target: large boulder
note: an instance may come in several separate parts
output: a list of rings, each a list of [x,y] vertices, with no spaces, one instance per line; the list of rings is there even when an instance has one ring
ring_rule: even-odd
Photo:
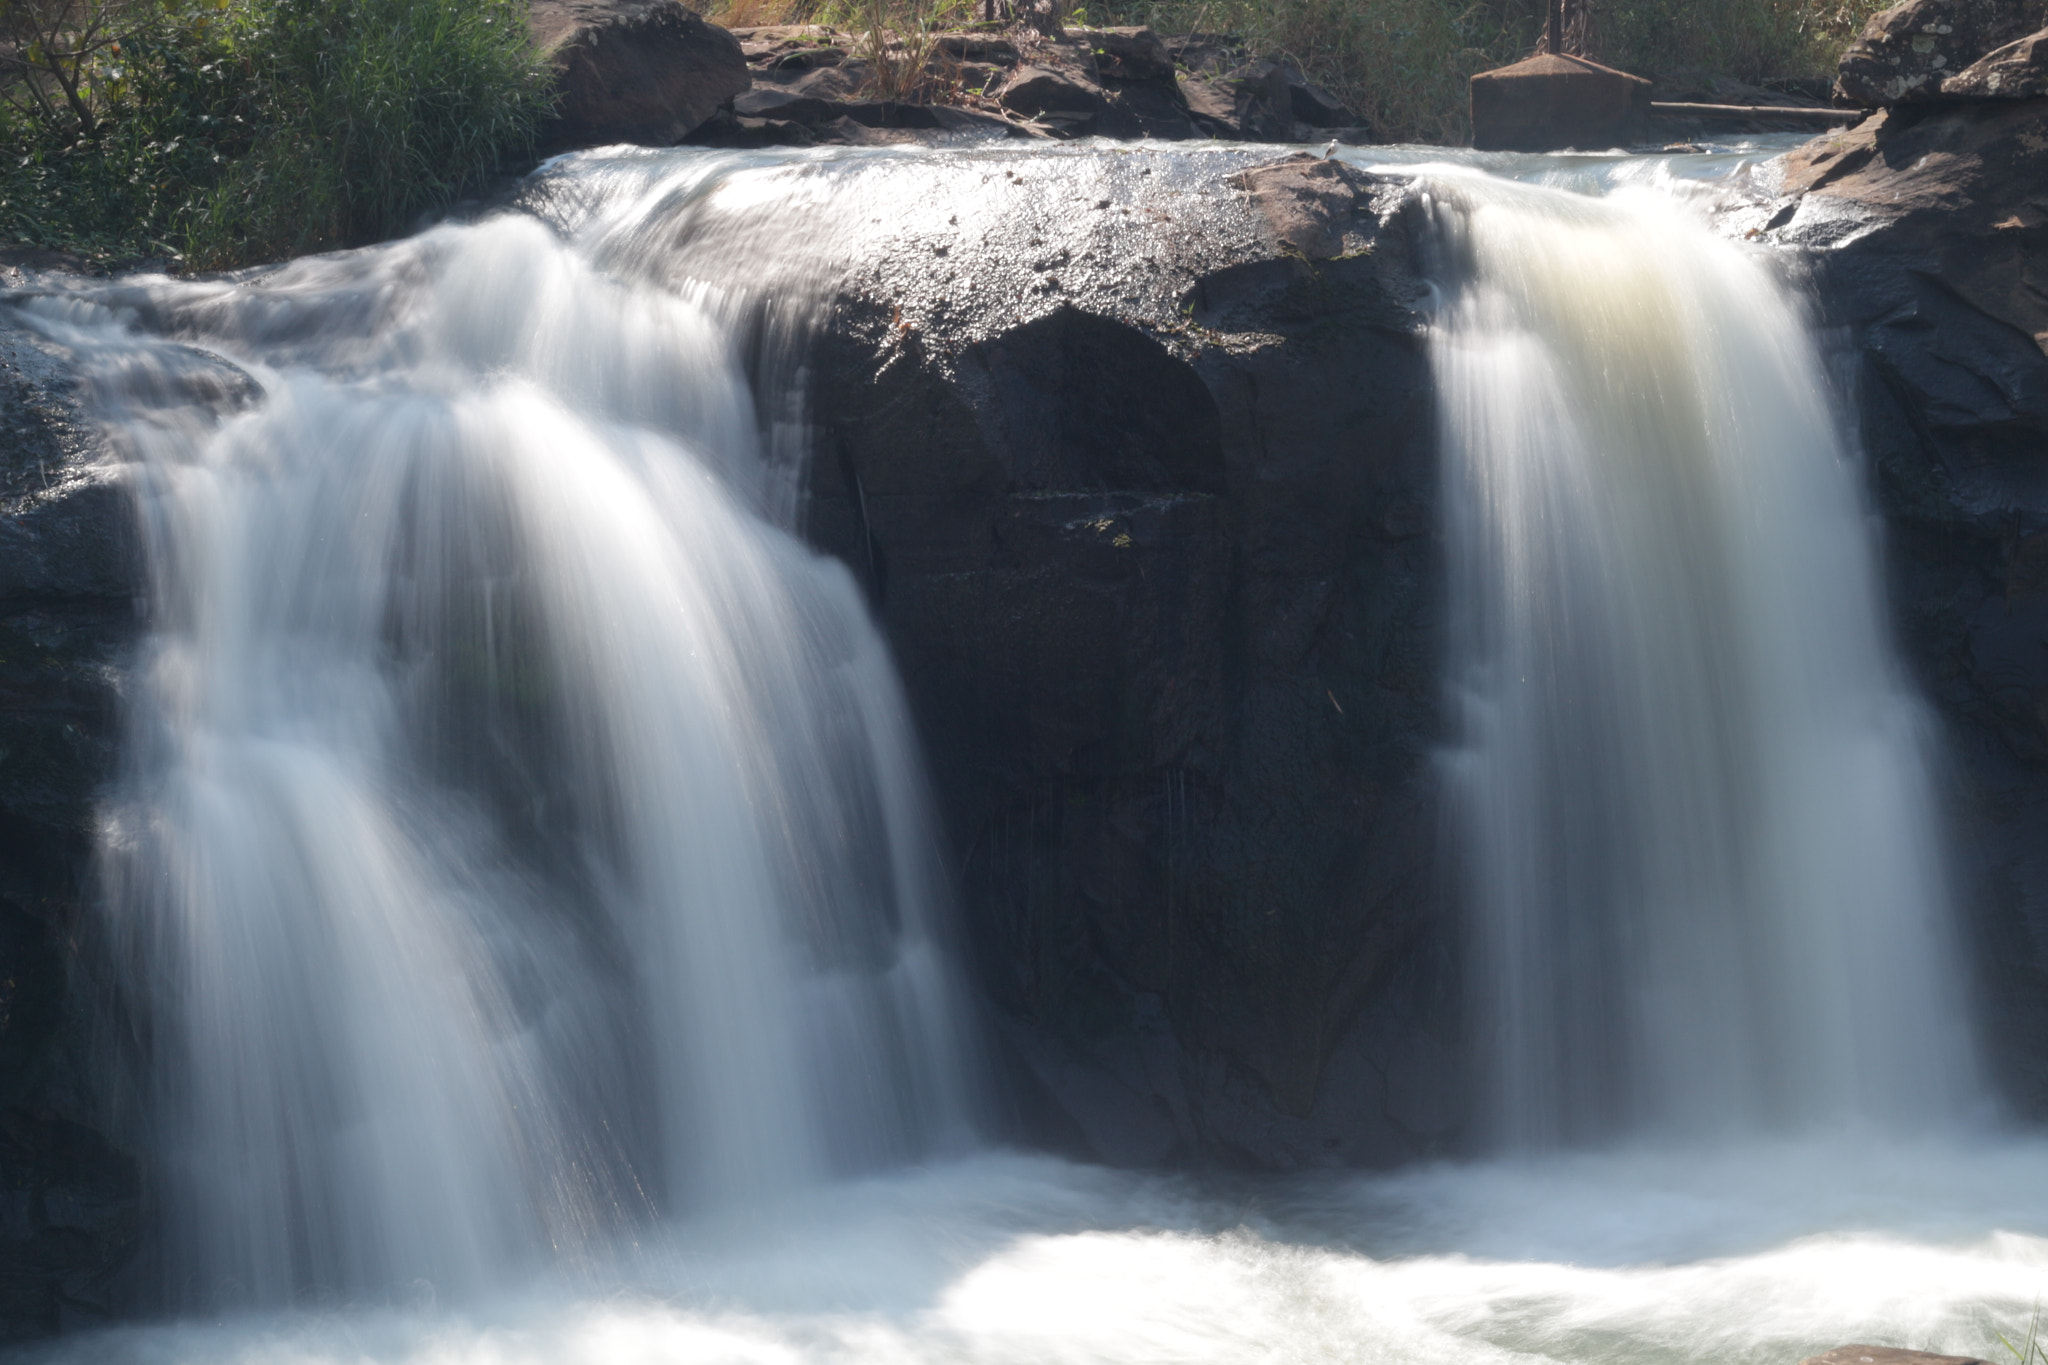
[[[1902,644],[1949,740],[1958,890],[1986,1012],[1983,1033],[2006,1092],[2030,1115],[2048,1114],[2048,212],[2036,201],[2048,175],[2048,107],[2035,101],[1894,106],[1852,129],[1816,140],[1782,162],[1787,197],[1758,234],[1802,251],[1828,334],[1839,338],[1888,534]]]
[[[558,148],[622,142],[661,146],[677,143],[750,86],[749,68],[738,39],[673,0],[532,0],[530,24],[537,46],[547,55],[556,73],[557,117],[546,133],[547,144]]]
[[[1149,30],[1075,31],[1066,44],[1047,44],[1013,69],[993,95],[1003,108],[1062,136],[1096,135],[1123,138],[1153,137],[1184,140],[1196,132],[1164,48]]]
[[[2037,99],[2048,95],[2048,30],[2043,30],[1993,50],[1959,73],[1944,80],[1941,87],[1944,98],[1976,100],[1991,99]]]
[[[1849,103],[1875,107],[1942,97],[1945,83],[1986,54],[2041,28],[2048,17],[2048,0],[1904,0],[1872,18],[1841,58],[1835,92]]]
[[[903,676],[932,765],[973,960],[1024,1133],[1098,1160],[1293,1168],[1390,1162],[1452,1151],[1462,1125],[1458,993],[1437,860],[1433,753],[1443,740],[1433,395],[1404,186],[1338,162],[1160,151],[1078,175],[1031,161],[930,166],[923,189],[944,210],[862,246],[811,372],[820,429],[808,503],[811,535],[866,584]],[[855,202],[840,211],[858,223],[880,215]]]

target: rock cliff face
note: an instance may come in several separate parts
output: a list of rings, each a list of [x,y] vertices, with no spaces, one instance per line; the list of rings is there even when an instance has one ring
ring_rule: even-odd
[[[2048,103],[2024,102],[1894,107],[1852,130],[1817,140],[1786,159],[1785,198],[1766,235],[1804,252],[1824,323],[1839,330],[1887,524],[1900,634],[1940,717],[1953,759],[1951,784],[1964,920],[1981,976],[1985,1031],[2010,1097],[2029,1114],[2048,1112],[2048,356]]]
[[[126,494],[95,466],[101,447],[92,423],[82,414],[64,356],[0,322],[0,1340],[99,1320],[123,1307],[141,1219],[136,1165],[107,1136],[115,1127],[101,1056],[112,1023],[95,983],[84,892],[90,862],[94,797],[114,765],[119,681],[137,632],[135,560]]]
[[[1436,539],[1433,406],[1400,187],[1325,160],[1266,166],[1211,157],[1159,192],[1109,182],[1099,203],[995,215],[989,233],[896,251],[844,301],[814,399],[823,430],[814,466],[811,533],[864,577],[903,671],[940,790],[976,974],[988,995],[1019,1118],[1034,1137],[1113,1163],[1205,1162],[1276,1168],[1395,1161],[1443,1150],[1458,1124],[1457,1013],[1435,872],[1429,752],[1438,741],[1440,554]],[[949,252],[962,285],[931,298],[933,248]]]

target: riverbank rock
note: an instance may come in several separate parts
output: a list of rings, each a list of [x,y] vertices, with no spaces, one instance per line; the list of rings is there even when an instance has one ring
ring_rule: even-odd
[[[1958,895],[1986,1012],[1982,1033],[2006,1093],[2031,1115],[2048,1114],[2048,641],[2048,276],[2048,211],[2037,201],[2048,176],[2048,104],[2001,102],[1897,105],[1846,131],[1818,139],[1782,160],[1785,197],[1761,235],[1801,251],[1825,325],[1839,338],[1889,534],[1898,628],[1920,683],[1939,715],[1951,762]]]
[[[918,77],[899,69],[888,92],[877,79],[865,36],[815,25],[736,29],[755,88],[690,139],[704,145],[749,146],[874,140],[866,134],[847,135],[848,121],[872,130],[877,121],[848,106],[866,102],[955,111],[968,117],[897,114],[891,127],[931,131],[915,140],[936,142],[1012,137],[1185,140],[1201,136],[1234,140],[1367,142],[1373,137],[1367,121],[1306,79],[1291,60],[1248,62],[1229,40],[1165,40],[1147,27],[1068,29],[1059,38],[970,30],[897,43],[893,60],[903,61],[919,41],[929,53]],[[1182,69],[1189,54],[1206,64],[1199,70]]]
[[[2018,40],[2048,23],[2048,4],[2042,0],[1904,0],[1872,18],[1841,56],[1836,86],[1838,96],[1849,103],[1874,107],[1942,98],[1946,83],[1991,51]]]
[[[559,103],[557,116],[543,134],[544,143],[556,149],[622,142],[661,146],[674,144],[707,121],[750,84],[749,69],[737,39],[674,0],[533,0],[530,21],[535,42],[553,65]]]

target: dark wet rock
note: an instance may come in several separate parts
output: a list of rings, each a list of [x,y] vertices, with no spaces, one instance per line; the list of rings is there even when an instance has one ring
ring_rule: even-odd
[[[0,289],[20,285],[30,272],[57,271],[82,273],[89,267],[85,260],[65,252],[0,243]]]
[[[1963,71],[1987,53],[2021,38],[2048,23],[2048,4],[2042,0],[1904,0],[1872,18],[1840,59],[1835,92],[1849,103],[1872,107],[1939,98],[1946,79]]]
[[[555,67],[559,114],[543,136],[550,147],[563,148],[625,142],[659,146],[677,143],[750,85],[749,68],[738,39],[673,0],[533,0],[530,20],[536,43]]]
[[[1936,706],[1951,752],[1958,872],[1986,1013],[1983,1032],[2008,1092],[2029,1114],[2048,1114],[2048,564],[2048,196],[2048,104],[1895,106],[1854,129],[1816,140],[1784,160],[1787,195],[1765,236],[1804,251],[1825,324],[1840,336],[1890,538],[1899,630],[1922,685]]]
[[[1513,65],[1473,76],[1470,83],[1473,147],[1485,150],[1546,151],[1566,149],[1596,150],[1631,144],[1647,109],[1651,82],[1583,59],[1545,53]]]
[[[0,1338],[16,1338],[104,1320],[131,1302],[125,1277],[135,1255],[140,1214],[135,1164],[112,1139],[96,1039],[104,1021],[83,943],[91,939],[85,899],[96,797],[115,763],[118,689],[138,634],[139,575],[132,514],[76,393],[70,356],[16,327],[0,303]]]
[[[1381,1163],[1447,1150],[1461,1124],[1456,997],[1434,867],[1431,749],[1440,739],[1433,407],[1401,185],[1331,162],[1255,163],[1137,154],[1107,158],[1100,189],[973,166],[937,172],[931,193],[975,208],[945,234],[878,244],[849,283],[819,357],[810,533],[866,583],[904,676],[937,781],[971,949],[1025,1135],[1128,1165],[1188,1161],[1274,1168]]]

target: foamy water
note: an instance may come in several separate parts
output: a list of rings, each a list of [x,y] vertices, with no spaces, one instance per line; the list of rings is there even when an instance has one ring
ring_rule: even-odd
[[[1634,1152],[1427,1168],[1385,1177],[1217,1186],[1002,1153],[831,1189],[744,1219],[677,1224],[599,1273],[603,1290],[550,1278],[459,1311],[417,1301],[104,1332],[37,1353],[49,1361],[208,1365],[613,1365],[861,1363],[1233,1362],[1656,1361],[1785,1364],[1844,1341],[1871,1341],[2002,1358],[1995,1333],[2023,1333],[2031,1306],[2048,1290],[2048,1146],[2034,1140],[1906,1147],[1846,1134],[1825,1142]]]

